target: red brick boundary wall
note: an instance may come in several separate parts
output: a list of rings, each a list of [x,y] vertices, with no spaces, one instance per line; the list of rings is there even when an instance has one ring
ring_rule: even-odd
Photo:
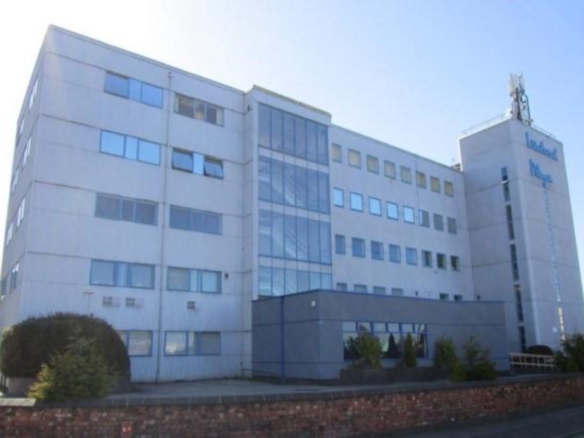
[[[0,437],[16,436],[153,437],[225,437],[326,436],[331,437],[376,434],[424,426],[438,425],[478,418],[501,417],[516,413],[561,406],[584,400],[584,376],[572,375],[533,379],[526,381],[505,381],[482,384],[458,384],[444,383],[437,388],[408,391],[387,387],[315,394],[228,397],[208,399],[152,399],[104,400],[71,405],[35,405],[29,401],[10,399],[0,399]]]

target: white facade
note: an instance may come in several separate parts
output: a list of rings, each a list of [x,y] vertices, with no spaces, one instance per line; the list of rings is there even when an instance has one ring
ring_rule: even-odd
[[[524,303],[531,308],[525,318],[528,343],[558,344],[548,333],[557,326],[553,317],[556,301],[548,299],[550,260],[548,224],[541,217],[541,187],[530,181],[529,169],[520,166],[536,152],[520,149],[524,126],[502,133],[501,147],[511,144],[501,155],[490,154],[479,133],[461,140],[464,173],[334,125],[330,114],[257,87],[247,93],[51,26],[43,44],[20,115],[2,270],[3,299],[0,305],[0,327],[6,327],[29,316],[61,311],[88,313],[108,320],[128,342],[134,380],[157,381],[246,375],[251,372],[251,301],[262,295],[291,293],[311,289],[344,289],[428,299],[509,301],[509,336],[513,347],[518,345],[509,252],[500,215],[506,203],[482,188],[491,185],[500,192],[500,182],[493,179],[502,166],[508,166],[513,199],[517,199],[516,228]],[[554,182],[548,188],[556,249],[554,275],[561,285],[566,333],[582,329],[582,294],[561,144],[553,143],[561,156],[554,166]],[[490,289],[495,274],[501,283]],[[519,123],[510,120],[497,130]],[[496,218],[483,210],[498,210]],[[341,206],[336,188],[343,191]],[[493,223],[480,224],[491,216]]]

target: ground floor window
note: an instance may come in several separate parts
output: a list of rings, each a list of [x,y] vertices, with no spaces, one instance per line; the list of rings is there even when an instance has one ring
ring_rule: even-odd
[[[427,331],[426,324],[420,323],[369,322],[361,321],[346,321],[342,323],[342,333],[344,352],[344,360],[357,360],[356,353],[351,347],[351,340],[359,336],[375,336],[381,341],[383,352],[383,358],[392,359],[400,359],[403,357],[404,345],[408,334],[411,334],[418,358],[424,358],[428,357],[427,339]]]
[[[220,332],[201,332],[179,331],[165,331],[165,344],[164,351],[166,356],[189,356],[220,355],[221,349],[221,336]]]
[[[152,356],[152,331],[136,330],[118,330],[118,333],[127,349],[129,356]]]

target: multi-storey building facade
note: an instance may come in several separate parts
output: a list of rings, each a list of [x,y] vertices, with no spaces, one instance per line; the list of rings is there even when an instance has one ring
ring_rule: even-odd
[[[493,140],[481,138],[500,128],[503,148],[506,134],[523,129],[538,142],[542,133],[515,120],[461,139],[462,169],[451,168],[331,124],[331,114],[255,86],[247,93],[52,26],[44,41],[19,118],[2,269],[1,328],[30,316],[60,311],[90,313],[111,322],[128,346],[134,380],[168,380],[249,374],[252,365],[252,307],[252,302],[262,297],[281,296],[312,290],[367,293],[408,305],[408,320],[369,321],[354,328],[386,333],[417,332],[421,357],[431,356],[431,340],[445,323],[435,320],[434,335],[417,314],[436,313],[435,301],[450,301],[451,308],[479,299],[501,301],[510,350],[531,343],[557,344],[560,338],[547,333],[558,326],[548,305],[551,279],[563,298],[563,331],[582,329],[582,295],[563,159],[556,162],[558,177],[544,188],[545,213],[528,208],[529,171],[519,167],[533,150],[497,155],[488,161],[481,153]],[[543,258],[529,246],[543,239],[563,246],[564,259],[554,249]],[[493,194],[486,205],[481,196],[491,185],[500,191],[508,181],[513,200]],[[523,240],[503,239],[510,220]],[[333,359],[342,364],[342,339],[351,322],[337,328],[341,355]],[[512,219],[505,216],[509,202],[520,202]],[[484,328],[496,311],[484,311]],[[501,180],[501,169],[506,167],[508,180]],[[520,284],[515,278],[515,268],[522,272]],[[517,318],[519,302],[525,317]],[[497,214],[482,214],[486,206]],[[541,213],[548,218],[541,228]],[[561,145],[553,143],[561,158]],[[519,177],[523,185],[512,186]]]

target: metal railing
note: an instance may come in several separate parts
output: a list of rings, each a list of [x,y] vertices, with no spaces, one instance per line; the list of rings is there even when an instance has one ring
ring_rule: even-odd
[[[510,368],[513,370],[547,370],[552,371],[556,369],[555,362],[553,356],[535,354],[513,353],[509,353]]]

